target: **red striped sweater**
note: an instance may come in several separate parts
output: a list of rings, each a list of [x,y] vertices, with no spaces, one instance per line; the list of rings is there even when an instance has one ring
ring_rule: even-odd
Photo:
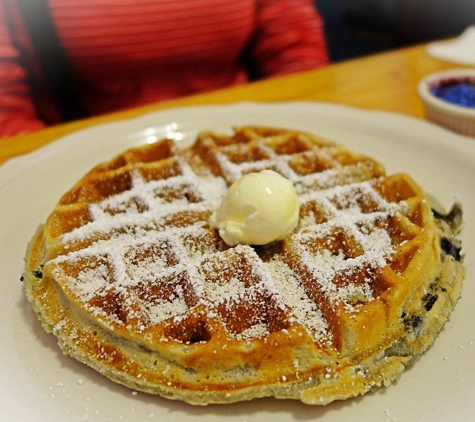
[[[260,78],[318,67],[328,63],[322,20],[315,10],[312,0],[191,0],[186,2],[174,0],[49,0],[50,9],[61,42],[74,71],[77,86],[89,111],[93,115],[244,83],[249,80],[246,70],[251,65],[258,70]],[[26,32],[15,0],[0,0],[0,137],[33,130],[58,122],[58,115]],[[39,80],[42,88],[32,92],[27,82],[28,78]]]

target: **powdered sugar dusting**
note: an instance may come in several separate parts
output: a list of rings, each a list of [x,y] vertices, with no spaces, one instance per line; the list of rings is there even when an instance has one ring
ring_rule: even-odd
[[[368,168],[358,162],[343,165],[332,158],[333,150],[320,151],[319,159],[330,162],[317,172],[298,173],[295,158],[304,159],[309,152],[278,153],[264,142],[259,146],[258,159],[235,163],[223,146],[216,155],[223,178],[195,171],[187,161],[178,156],[174,165],[179,170],[166,177],[148,181],[139,170],[131,170],[131,187],[90,205],[92,221],[62,236],[62,244],[75,245],[76,251],[60,255],[48,264],[53,266],[55,275],[67,292],[79,300],[87,311],[100,316],[113,328],[117,324],[137,332],[166,321],[180,321],[204,305],[209,311],[209,318],[219,318],[230,338],[249,339],[265,336],[273,330],[298,322],[316,342],[331,338],[325,315],[316,297],[324,297],[332,303],[343,303],[348,312],[355,312],[361,304],[373,300],[373,279],[393,252],[392,241],[387,229],[380,222],[400,213],[401,204],[388,202],[375,189],[376,180],[365,180]],[[207,221],[228,185],[244,174],[265,168],[276,170],[295,184],[301,203],[301,220],[295,232],[286,238],[279,253],[264,252],[250,246],[224,247]],[[238,314],[251,311],[249,319],[238,324],[225,316]],[[354,274],[366,273],[366,277],[354,282]],[[306,274],[312,274],[313,282],[303,281]],[[269,320],[270,316],[283,319],[278,323]]]

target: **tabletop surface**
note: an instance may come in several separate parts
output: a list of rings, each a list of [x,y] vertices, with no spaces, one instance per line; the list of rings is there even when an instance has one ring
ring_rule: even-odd
[[[59,125],[31,133],[0,140],[0,164],[8,159],[34,150],[66,134],[97,124],[131,118],[150,112],[184,106],[201,105],[213,105],[245,101],[265,102],[286,101],[314,101],[329,102],[367,109],[395,112],[424,119],[422,104],[416,92],[416,87],[419,80],[426,75],[438,71],[459,66],[433,58],[427,54],[425,44],[369,56],[331,65],[323,68],[256,82],[245,85],[177,99],[147,106],[100,116],[66,124]]]

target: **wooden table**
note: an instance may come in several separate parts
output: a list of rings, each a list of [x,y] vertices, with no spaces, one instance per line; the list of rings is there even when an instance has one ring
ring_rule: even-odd
[[[0,163],[12,157],[31,151],[68,133],[97,124],[131,118],[149,112],[183,106],[220,104],[244,101],[268,102],[296,100],[332,102],[367,109],[383,110],[423,118],[423,109],[416,92],[417,83],[424,76],[430,73],[458,66],[432,58],[426,52],[424,45],[369,56],[333,65],[320,69],[257,82],[246,85],[178,99],[120,112],[105,115],[67,124],[52,127],[32,133],[0,140]]]

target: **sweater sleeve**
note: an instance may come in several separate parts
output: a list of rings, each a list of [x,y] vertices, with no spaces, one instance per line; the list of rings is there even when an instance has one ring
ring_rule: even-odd
[[[267,77],[291,73],[328,65],[328,54],[324,31],[323,21],[315,7],[312,0],[257,0],[256,31],[250,48],[250,52],[259,77]]]
[[[15,47],[8,26],[9,20],[4,0],[0,1],[0,138],[6,137],[39,129],[45,126],[38,118],[27,80],[27,73],[25,69],[21,64],[20,53]]]

